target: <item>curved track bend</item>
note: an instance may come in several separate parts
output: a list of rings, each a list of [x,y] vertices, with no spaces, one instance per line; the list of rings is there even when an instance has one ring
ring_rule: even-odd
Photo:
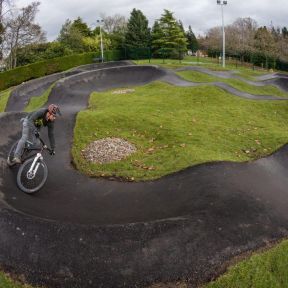
[[[5,268],[24,275],[30,283],[52,287],[142,287],[158,281],[174,281],[187,278],[192,287],[211,278],[223,263],[239,253],[259,247],[270,241],[287,236],[288,175],[288,145],[268,157],[250,163],[209,163],[188,168],[155,181],[135,183],[128,183],[88,178],[74,170],[71,164],[70,150],[73,139],[73,129],[77,113],[86,108],[91,91],[101,91],[109,88],[140,85],[157,80],[165,81],[175,85],[198,85],[183,80],[170,71],[154,66],[133,66],[126,62],[116,67],[87,67],[88,71],[84,67],[74,75],[62,75],[52,90],[48,102],[61,104],[63,116],[56,126],[57,157],[51,160],[47,158],[49,169],[48,181],[41,192],[32,197],[19,192],[15,185],[15,170],[8,170],[4,163],[9,146],[19,137],[21,112],[8,112],[25,106],[28,98],[44,90],[54,81],[45,78],[26,83],[21,93],[14,93],[7,107],[7,113],[0,114],[0,160],[2,164],[0,172],[0,189],[2,197],[0,215],[0,261]],[[283,81],[276,77],[272,81]],[[257,99],[262,100],[261,94]]]

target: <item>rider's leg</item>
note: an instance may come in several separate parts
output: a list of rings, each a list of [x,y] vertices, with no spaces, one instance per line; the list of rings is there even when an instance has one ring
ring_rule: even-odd
[[[39,137],[36,137],[36,133],[40,134],[39,133],[41,132],[37,129],[36,130],[34,126],[33,134],[31,139],[34,139],[32,140],[33,146],[34,147],[38,149],[41,149],[41,140],[40,142]]]
[[[22,136],[18,143],[17,147],[14,154],[14,158],[12,161],[16,163],[21,163],[21,156],[23,153],[23,152],[25,145],[26,142],[29,138],[30,133],[31,135],[31,128],[27,119],[25,119],[23,123]]]

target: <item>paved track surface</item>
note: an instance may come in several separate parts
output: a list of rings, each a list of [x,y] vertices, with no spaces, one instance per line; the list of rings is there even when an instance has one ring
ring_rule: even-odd
[[[87,107],[89,94],[93,91],[101,91],[109,88],[141,85],[156,80],[165,81],[175,85],[188,86],[198,85],[181,79],[172,72],[153,66],[133,66],[128,63],[108,63],[109,67],[100,66],[77,69],[77,75],[60,77],[49,97],[49,102],[61,104],[63,116],[56,126],[57,158],[46,157],[49,168],[49,178],[44,188],[34,196],[25,195],[15,187],[16,169],[7,169],[5,159],[10,146],[20,135],[20,118],[26,114],[11,112],[0,114],[0,159],[1,163],[0,178],[1,203],[0,218],[0,262],[7,269],[25,276],[30,283],[52,287],[142,287],[160,281],[175,281],[179,279],[188,279],[191,287],[207,280],[218,272],[224,262],[243,252],[263,246],[268,242],[287,236],[288,174],[288,145],[284,147],[269,157],[252,162],[239,164],[226,162],[212,163],[191,167],[156,181],[135,183],[130,183],[88,178],[74,170],[71,164],[70,151],[76,114]],[[38,83],[37,89],[43,89],[41,83],[45,86],[51,80],[43,78]],[[271,81],[280,81],[285,88],[285,77],[274,77]],[[26,95],[20,97],[14,96],[23,108]],[[7,106],[7,111],[13,111],[14,107]]]
[[[28,103],[30,98],[40,96],[54,83],[58,80],[69,76],[78,74],[82,72],[87,71],[94,70],[95,68],[100,69],[104,67],[106,68],[119,66],[131,64],[131,61],[120,61],[116,62],[112,62],[100,64],[90,64],[77,67],[67,71],[53,74],[48,76],[25,82],[18,86],[13,90],[9,99],[6,107],[6,111],[22,111]]]

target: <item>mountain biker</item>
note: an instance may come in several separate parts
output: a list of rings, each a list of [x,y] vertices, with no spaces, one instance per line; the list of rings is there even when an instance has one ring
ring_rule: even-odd
[[[30,113],[23,119],[23,123],[22,136],[18,143],[17,147],[14,154],[14,158],[12,160],[12,164],[21,164],[21,156],[23,152],[25,145],[26,141],[28,140],[34,144],[37,144],[39,141],[36,136],[36,135],[41,128],[43,126],[48,128],[48,135],[50,143],[51,149],[51,155],[55,155],[55,150],[54,127],[54,123],[57,114],[61,115],[60,110],[58,106],[54,104],[50,104],[47,108],[42,108]]]

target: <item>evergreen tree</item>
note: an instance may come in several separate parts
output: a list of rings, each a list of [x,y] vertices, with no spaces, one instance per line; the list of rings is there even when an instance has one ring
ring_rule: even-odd
[[[162,33],[159,22],[156,20],[153,25],[151,33],[152,43],[152,49],[154,56],[158,57],[161,56],[162,38]]]
[[[79,16],[77,19],[73,21],[72,25],[71,25],[73,29],[77,29],[81,34],[83,37],[87,37],[92,36],[92,33],[90,29],[86,23],[82,21],[82,20]]]
[[[287,27],[283,27],[282,30],[282,34],[283,38],[288,38],[288,31]]]
[[[72,24],[71,20],[67,19],[64,24],[63,24],[59,35],[57,40],[67,48],[70,49],[75,52],[83,52],[84,50],[83,40],[83,36],[79,30]]]
[[[179,20],[178,23],[180,28],[183,33],[184,35],[185,33],[185,32],[183,24],[181,20]]]
[[[125,35],[125,46],[128,48],[139,48],[148,47],[149,45],[150,32],[148,26],[148,21],[144,14],[141,11],[134,8],[131,13],[127,26],[127,31]]]
[[[152,46],[156,55],[161,55],[162,57],[181,58],[183,57],[184,53],[187,49],[187,41],[185,36],[181,29],[179,24],[173,16],[173,13],[165,9],[160,20],[155,22],[153,29],[152,36]]]
[[[198,50],[199,46],[199,45],[194,33],[193,32],[190,25],[189,24],[189,28],[186,34],[187,41],[188,43],[187,48],[191,50],[192,52],[196,52]]]

